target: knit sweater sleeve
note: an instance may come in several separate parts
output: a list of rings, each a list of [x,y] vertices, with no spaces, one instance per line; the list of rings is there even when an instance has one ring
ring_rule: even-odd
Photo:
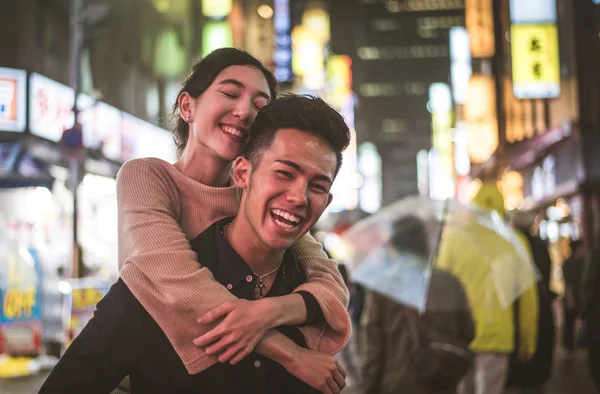
[[[120,275],[132,292],[165,333],[190,373],[196,373],[213,365],[218,360],[193,345],[192,340],[204,332],[195,319],[227,301],[236,299],[230,292],[215,280],[208,269],[200,267],[196,254],[191,249],[189,242],[178,221],[178,217],[181,209],[177,187],[164,169],[148,160],[131,160],[124,164],[117,177],[119,260]]]
[[[297,257],[306,271],[307,277],[306,283],[296,288],[294,292],[306,291],[312,294],[318,302],[326,321],[325,325],[300,327],[307,341],[307,345],[313,349],[317,349],[325,353],[334,354],[340,351],[348,341],[351,331],[351,323],[347,308],[349,300],[349,292],[339,271],[337,262],[328,258],[322,247],[310,234],[306,234],[296,244]]]

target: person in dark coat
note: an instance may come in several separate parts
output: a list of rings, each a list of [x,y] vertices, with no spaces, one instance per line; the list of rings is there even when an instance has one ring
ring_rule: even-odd
[[[596,247],[585,259],[582,284],[581,297],[581,316],[583,320],[586,334],[586,344],[588,351],[588,358],[590,375],[594,382],[597,390],[600,392],[600,295],[600,250]]]
[[[506,385],[509,393],[530,394],[544,394],[544,386],[551,376],[554,353],[555,329],[552,303],[556,296],[550,289],[551,267],[551,260],[546,242],[530,233],[527,225],[517,226],[527,238],[532,252],[534,261],[541,277],[538,283],[539,310],[538,327],[537,350],[533,358],[528,361],[521,361],[516,352],[511,355],[509,369],[509,373]],[[519,305],[517,300],[515,311],[515,323],[518,327],[518,311]],[[518,330],[515,330],[516,337],[517,349],[519,344]]]
[[[584,256],[584,248],[581,240],[571,241],[570,250],[571,248],[571,256],[567,259],[563,265],[563,273],[565,284],[565,294],[563,300],[564,317],[563,336],[563,344],[567,352],[567,356],[571,356],[573,351],[576,350],[576,332],[575,328],[581,306],[580,301],[581,282],[583,277]]]

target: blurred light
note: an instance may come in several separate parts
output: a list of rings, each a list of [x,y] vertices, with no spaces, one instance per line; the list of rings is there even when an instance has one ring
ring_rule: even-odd
[[[458,176],[467,176],[470,171],[470,160],[468,152],[468,132],[466,128],[466,124],[463,122],[458,122],[454,131],[454,158],[455,170]]]
[[[269,6],[265,4],[259,6],[257,10],[258,15],[264,19],[268,19],[272,18],[274,13],[273,9]]]
[[[67,295],[71,293],[72,289],[72,287],[69,282],[65,281],[59,281],[57,285],[58,291],[62,294],[63,294]]]
[[[169,11],[170,7],[170,0],[153,0],[153,3],[156,10],[160,13],[165,13]]]
[[[431,105],[430,112],[442,113],[452,111],[452,105],[451,92],[448,85],[444,83],[432,83],[429,88],[429,93],[430,101]]]
[[[401,11],[401,7],[398,1],[394,0],[388,0],[390,1],[386,1],[385,6],[386,9],[390,12],[394,13],[399,12]]]
[[[231,13],[232,7],[232,0],[202,0],[202,11],[203,15],[212,18],[221,18],[225,17]]]
[[[558,239],[560,234],[559,231],[559,226],[557,222],[555,221],[549,221],[545,223],[547,223],[546,230],[547,236],[550,242],[556,242]]]
[[[202,41],[202,57],[206,56],[213,51],[220,48],[232,46],[232,31],[229,22],[225,21],[210,21],[203,26]]]
[[[525,1],[521,0],[510,0],[509,5],[511,23],[518,24],[554,23],[557,21],[557,13],[556,0],[529,0]]]
[[[573,230],[572,232],[573,227],[571,223],[564,223],[559,226],[559,233],[561,237],[567,238],[571,238],[572,236]]]
[[[323,46],[330,38],[330,20],[329,15],[327,11],[321,8],[311,8],[303,12],[301,24],[317,33],[320,42]]]
[[[428,196],[429,180],[429,172],[428,165],[429,167],[428,158],[429,154],[427,150],[423,149],[417,153],[417,176],[418,190],[420,195],[424,196]]]

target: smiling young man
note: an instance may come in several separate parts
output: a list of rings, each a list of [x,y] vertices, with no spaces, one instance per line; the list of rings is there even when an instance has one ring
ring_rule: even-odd
[[[288,297],[297,286],[307,279],[295,256],[293,244],[314,225],[331,201],[330,189],[341,164],[342,152],[349,144],[349,130],[342,117],[322,100],[314,97],[289,95],[274,101],[261,111],[252,127],[252,136],[243,155],[233,163],[233,181],[242,190],[240,207],[236,217],[220,219],[190,243],[216,278],[236,296],[263,305],[265,313],[251,318],[271,319],[273,328],[278,324],[277,316],[269,312],[274,297]],[[344,386],[345,372],[333,356],[307,349],[303,336],[295,326],[279,326],[267,333],[259,345],[265,357],[255,352],[239,361],[233,353],[232,364],[219,363],[198,374],[190,375],[160,328],[131,293],[123,281],[119,280],[99,304],[93,321],[72,344],[39,393],[109,393],[126,375],[130,375],[132,392],[136,394],[163,393],[311,393],[316,389],[324,393],[339,393]],[[239,348],[233,349],[221,346],[230,339],[216,335],[204,344],[208,353],[239,352]],[[294,294],[306,302],[306,317],[297,321],[304,323],[322,314],[314,298],[305,294]]]

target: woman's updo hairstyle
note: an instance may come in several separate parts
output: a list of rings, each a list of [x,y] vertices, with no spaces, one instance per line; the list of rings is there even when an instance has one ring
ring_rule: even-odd
[[[173,131],[173,139],[175,143],[177,151],[177,156],[181,157],[187,143],[189,135],[189,124],[179,116],[179,98],[182,93],[186,92],[194,99],[198,98],[211,85],[218,74],[226,68],[232,66],[251,66],[261,71],[265,77],[270,89],[271,100],[275,99],[276,95],[277,83],[275,78],[271,72],[257,59],[247,52],[234,48],[222,48],[214,51],[199,61],[192,67],[192,71],[182,84],[182,87],[173,106],[173,115],[176,119],[176,125]]]

